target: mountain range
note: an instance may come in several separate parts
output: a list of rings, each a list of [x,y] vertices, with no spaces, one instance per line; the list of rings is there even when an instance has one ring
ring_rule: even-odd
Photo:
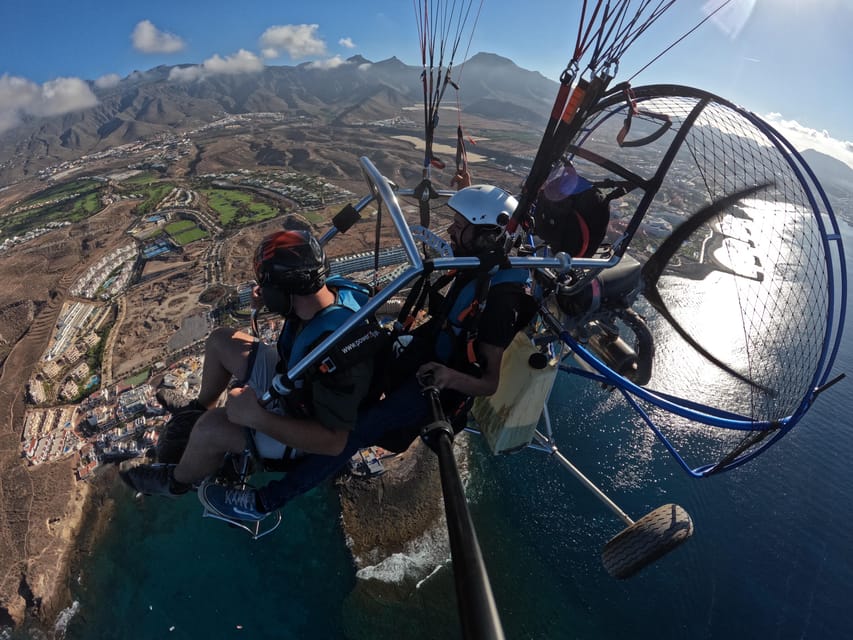
[[[839,198],[853,198],[853,169],[845,163],[830,156],[812,149],[807,149],[801,153],[803,158],[813,170],[829,195]]]
[[[21,125],[0,135],[0,177],[6,181],[31,175],[44,166],[165,133],[174,133],[198,127],[228,115],[264,112],[285,114],[290,117],[306,116],[322,126],[398,117],[401,107],[424,103],[421,70],[393,58],[374,63],[356,55],[338,67],[326,69],[307,63],[296,66],[267,67],[256,73],[193,76],[191,66],[158,67],[142,72],[134,72],[109,90],[90,85],[98,100],[97,106],[51,118],[26,118]],[[525,70],[496,54],[478,53],[452,72],[451,77],[458,80],[464,68],[465,82],[460,97],[466,115],[531,125],[536,131],[542,130],[558,85],[537,72]],[[441,105],[455,105],[454,87],[448,84]],[[422,111],[412,111],[412,120],[422,120]]]
[[[145,71],[135,71],[113,87],[105,89],[89,84],[99,103],[93,107],[49,118],[26,118],[19,126],[0,134],[0,186],[31,176],[48,166],[129,143],[191,130],[231,115],[254,113],[276,113],[293,120],[301,119],[319,129],[399,117],[402,108],[423,104],[422,68],[407,65],[394,57],[376,63],[356,55],[335,68],[322,68],[312,62],[294,66],[269,66],[256,73],[226,74],[202,74],[197,65],[161,66]],[[490,53],[479,53],[451,71],[452,80],[459,81],[464,72],[463,90],[458,95],[466,119],[479,118],[535,133],[542,132],[559,84],[534,71],[522,69],[509,59]],[[811,149],[802,153],[833,199],[853,197],[853,168],[827,155]],[[453,84],[448,84],[441,105],[455,107],[457,96]],[[413,108],[409,116],[421,136],[423,109]],[[442,113],[443,121],[456,117]]]

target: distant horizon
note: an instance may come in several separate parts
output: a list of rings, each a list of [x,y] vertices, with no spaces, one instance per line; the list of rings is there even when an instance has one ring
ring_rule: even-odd
[[[238,5],[221,0],[209,0],[202,6],[153,0],[142,8],[95,1],[69,10],[54,0],[37,0],[20,6],[0,20],[0,35],[5,45],[0,68],[0,133],[18,125],[22,116],[56,115],[93,105],[93,96],[86,95],[88,80],[105,87],[138,70],[183,65],[193,73],[251,73],[269,65],[308,63],[319,68],[334,68],[356,53],[376,63],[392,58],[416,67],[421,54],[414,6],[382,0],[365,0],[357,5],[341,2],[288,6],[269,0],[246,0]],[[839,0],[706,0],[700,3],[676,3],[621,59],[616,82],[631,78],[635,85],[663,83],[699,87],[748,108],[776,127],[797,149],[813,148],[853,167],[853,123],[842,110],[825,108],[827,104],[846,104],[853,98],[853,87],[840,80],[830,61],[850,58],[849,34],[853,31],[853,3]],[[456,53],[456,61],[470,58],[469,50],[496,54],[557,83],[571,52],[581,5],[542,0],[522,5],[503,0],[489,0],[483,3],[461,2],[471,11]],[[792,42],[809,42],[808,48],[792,46]],[[677,48],[657,59],[672,44]]]

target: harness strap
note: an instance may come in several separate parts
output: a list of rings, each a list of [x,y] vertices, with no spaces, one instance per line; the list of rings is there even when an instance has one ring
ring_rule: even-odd
[[[423,307],[424,301],[429,291],[429,277],[435,268],[431,260],[424,262],[424,269],[421,275],[407,296],[397,318],[397,324],[407,331],[411,327],[417,314]]]
[[[420,224],[428,230],[430,222],[430,208],[429,201],[439,197],[432,184],[429,178],[424,178],[413,191],[413,195],[417,198],[419,207],[420,220]]]
[[[449,186],[459,189],[466,187],[471,186],[471,177],[467,165],[467,154],[465,148],[463,131],[460,123],[457,128],[456,170],[456,172]]]
[[[573,210],[578,223],[580,234],[581,244],[577,254],[579,256],[586,256],[590,242],[590,229],[584,217],[576,210]]]
[[[491,275],[490,271],[481,270],[477,276],[477,281],[474,299],[468,309],[465,318],[460,318],[460,323],[462,323],[467,333],[466,340],[466,354],[469,364],[477,364],[477,359],[474,344],[478,336],[479,321],[487,299],[490,287]]]

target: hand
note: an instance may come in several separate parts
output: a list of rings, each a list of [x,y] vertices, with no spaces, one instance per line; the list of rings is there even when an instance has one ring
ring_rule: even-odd
[[[472,179],[470,175],[466,169],[462,169],[456,173],[450,183],[451,188],[455,186],[457,190],[467,187],[471,186]]]
[[[250,304],[250,308],[260,310],[265,306],[265,302],[262,294],[261,287],[256,285],[252,290],[252,295]]]
[[[229,391],[225,406],[227,416],[229,421],[235,424],[251,427],[259,421],[256,418],[258,411],[265,411],[258,402],[258,398],[254,390],[247,386],[235,388]]]
[[[431,386],[440,390],[451,386],[454,374],[454,370],[435,362],[430,362],[420,366],[416,375],[421,386]]]

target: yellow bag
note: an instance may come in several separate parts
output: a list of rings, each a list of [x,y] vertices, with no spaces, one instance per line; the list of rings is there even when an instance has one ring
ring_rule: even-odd
[[[525,333],[519,332],[504,353],[502,358],[499,387],[493,396],[475,398],[471,411],[493,454],[506,453],[526,447],[532,440],[543,408],[555,380],[558,369],[556,361],[548,362],[544,368],[534,368],[530,363],[530,356],[539,353]]]

